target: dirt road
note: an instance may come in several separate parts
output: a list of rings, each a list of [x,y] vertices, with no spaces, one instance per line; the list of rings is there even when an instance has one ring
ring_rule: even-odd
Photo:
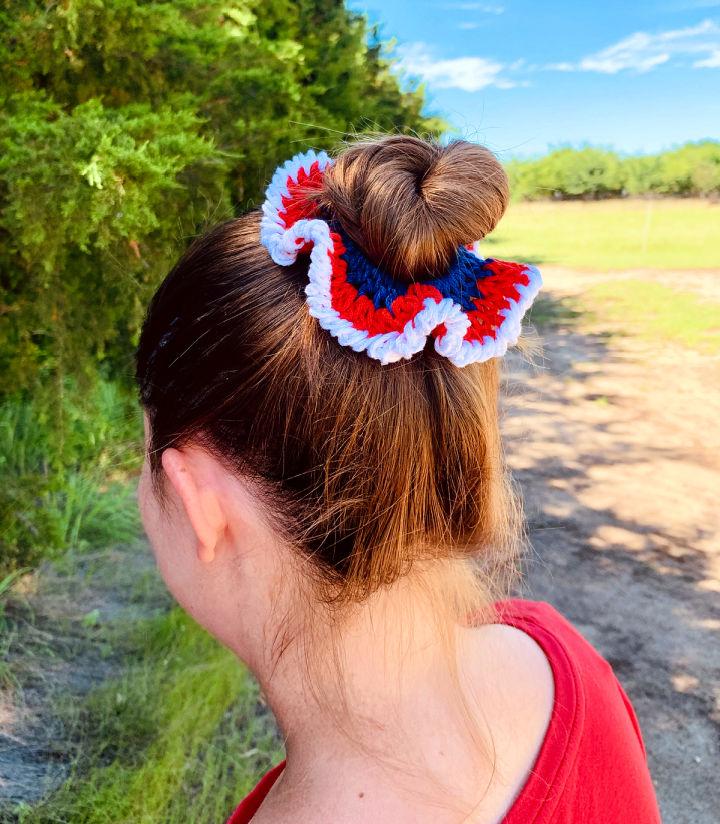
[[[661,344],[651,344],[628,337],[608,337],[606,328],[588,328],[581,320],[542,330],[544,354],[532,368],[515,356],[509,363],[508,397],[505,427],[511,463],[523,489],[533,549],[522,594],[552,602],[586,634],[611,662],[637,708],[666,824],[718,824],[720,818],[720,446],[720,359]],[[544,273],[550,301],[579,293],[598,277],[551,270]],[[703,283],[705,276],[697,274],[691,284]]]

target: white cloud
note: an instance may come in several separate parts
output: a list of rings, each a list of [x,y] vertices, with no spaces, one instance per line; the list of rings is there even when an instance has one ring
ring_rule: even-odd
[[[694,62],[692,67],[699,68],[720,68],[720,49],[717,49],[710,54],[707,58]]]
[[[455,88],[470,92],[475,92],[490,86],[505,89],[516,87],[518,83],[504,76],[505,65],[494,60],[482,57],[470,56],[448,59],[436,59],[426,43],[418,42],[399,47],[397,51],[400,58],[398,67],[411,75],[416,76],[436,88]]]
[[[643,33],[638,33],[627,38],[615,45],[607,48],[593,55],[587,56],[580,61],[579,68],[585,71],[592,71],[609,74],[613,74],[630,69],[640,72],[645,72],[668,61],[671,57],[667,51],[657,52],[652,47],[652,37]]]
[[[720,25],[709,19],[695,26],[656,33],[637,32],[604,49],[583,58],[577,63],[562,62],[545,65],[545,69],[557,71],[589,71],[607,74],[615,74],[622,71],[633,71],[644,73],[670,61],[673,57],[693,55],[706,55],[693,63],[694,67],[716,67],[716,56],[720,49]]]
[[[464,30],[473,30],[478,28],[480,24],[477,22],[461,22],[458,26],[459,29]]]

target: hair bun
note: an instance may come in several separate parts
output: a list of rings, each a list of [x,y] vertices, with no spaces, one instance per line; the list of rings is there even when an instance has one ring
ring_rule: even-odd
[[[486,147],[460,140],[445,145],[411,136],[395,135],[355,143],[342,152],[326,175],[319,201],[339,222],[343,229],[374,263],[399,280],[420,281],[444,274],[451,263],[458,247],[480,239],[492,231],[504,213],[509,197],[508,179],[497,158]]]

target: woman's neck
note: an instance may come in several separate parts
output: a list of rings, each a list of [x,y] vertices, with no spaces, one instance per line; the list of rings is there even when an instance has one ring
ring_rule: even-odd
[[[247,593],[244,646],[235,652],[253,669],[285,740],[288,764],[255,817],[252,824],[282,823],[392,821],[396,824],[431,820],[436,824],[460,823],[479,804],[472,821],[499,822],[535,758],[551,714],[553,686],[547,661],[535,643],[518,630],[492,623],[472,628],[450,620],[471,589],[449,583],[440,599],[442,575],[435,574],[430,588],[409,576],[331,620],[314,611],[314,620],[297,618],[302,602],[282,602],[290,590],[287,577]],[[273,653],[279,646],[285,650],[279,658]],[[264,622],[251,627],[252,618]]]
[[[426,806],[439,797],[453,807],[453,820],[458,820],[458,800],[471,784],[479,793],[481,776],[491,763],[489,748],[482,749],[482,741],[488,739],[488,729],[480,719],[474,687],[483,681],[470,643],[472,633],[452,620],[453,612],[447,602],[440,605],[418,581],[409,578],[374,595],[335,622],[320,620],[286,648],[278,663],[256,673],[285,741],[288,763],[281,782],[286,795],[294,786],[306,798],[320,794],[338,781],[339,771],[350,780],[342,789],[365,808],[384,785],[394,797],[405,787],[405,795]],[[454,661],[459,662],[459,672],[452,671]],[[270,635],[276,636],[281,627],[274,627]],[[473,738],[473,723],[480,726]],[[407,809],[407,802],[399,802],[401,809]]]

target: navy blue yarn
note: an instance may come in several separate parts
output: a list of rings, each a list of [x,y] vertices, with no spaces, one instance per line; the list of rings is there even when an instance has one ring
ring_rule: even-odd
[[[340,234],[346,250],[341,256],[347,262],[347,281],[358,289],[358,293],[371,298],[376,309],[385,308],[390,309],[395,298],[404,295],[411,284],[399,281],[373,264],[350,238],[333,224],[332,229]],[[472,300],[484,297],[476,282],[494,274],[484,266],[487,261],[480,259],[472,252],[459,246],[455,259],[446,273],[441,277],[421,281],[425,285],[436,287],[444,297],[450,297],[466,311],[471,311],[477,308]]]

